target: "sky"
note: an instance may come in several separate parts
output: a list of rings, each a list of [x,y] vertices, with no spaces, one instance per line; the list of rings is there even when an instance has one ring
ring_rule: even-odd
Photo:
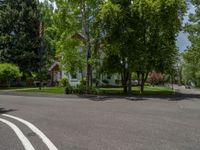
[[[191,44],[188,39],[187,36],[188,38],[188,34],[183,32],[180,32],[178,37],[177,40],[177,46],[181,52],[187,49],[187,47],[191,45]],[[184,18],[184,23],[188,22],[188,18],[189,20],[188,16],[190,13],[194,13],[195,11],[195,7],[188,2],[187,2],[188,4],[188,11]],[[45,0],[40,0],[38,1],[42,2]],[[187,0],[185,1],[190,1],[191,0]]]
[[[188,39],[188,37],[187,39],[188,34],[183,32],[180,32],[178,37],[177,40],[177,47],[178,47],[180,51],[182,51],[186,50],[188,46],[192,45],[191,44]],[[188,11],[184,18],[184,23],[187,23],[189,18],[188,19],[188,15],[191,13],[194,13],[195,11],[195,7],[189,3],[188,4]]]

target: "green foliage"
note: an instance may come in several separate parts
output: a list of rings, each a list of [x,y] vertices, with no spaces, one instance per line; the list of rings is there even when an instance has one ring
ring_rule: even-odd
[[[116,79],[115,82],[115,84],[120,85],[121,84],[121,80]]]
[[[73,87],[73,93],[83,94],[86,93],[86,79],[84,78],[82,78],[80,82],[80,84],[75,87]]]
[[[86,86],[86,78],[81,78],[80,85],[82,85]]]
[[[3,63],[5,64],[0,64],[0,84],[2,83],[6,83],[8,87],[9,85],[10,87],[10,82],[14,80],[15,79],[19,78],[21,76],[20,71],[18,66],[11,64]]]
[[[169,0],[165,1],[161,0],[138,0],[130,1],[126,0],[118,1],[113,0],[109,0],[100,6],[100,11],[98,17],[98,22],[101,29],[100,32],[102,36],[100,38],[105,48],[104,53],[103,69],[112,73],[115,72],[122,74],[123,83],[124,87],[127,87],[128,80],[130,77],[132,72],[136,72],[140,75],[142,83],[141,88],[145,81],[145,74],[147,75],[150,71],[155,70],[161,72],[166,72],[171,70],[173,66],[176,61],[177,52],[176,45],[176,37],[181,28],[182,18],[185,12],[186,8],[184,0]]]
[[[43,3],[43,8],[46,15],[45,23],[46,27],[45,32],[47,36],[46,37],[49,42],[50,46],[54,48],[56,51],[56,57],[60,59],[61,63],[63,64],[63,68],[66,72],[73,73],[77,71],[81,71],[82,70],[85,63],[85,52],[82,48],[83,43],[77,39],[76,38],[76,34],[77,36],[81,32],[81,28],[80,11],[78,8],[78,4],[77,3],[73,1],[59,0],[53,0],[53,1],[56,6],[56,10],[52,9],[52,4],[48,3],[46,0],[44,4]]]
[[[138,79],[137,74],[138,73],[133,72],[131,75],[131,79],[133,80],[137,80]]]
[[[69,85],[70,85],[68,79],[66,78],[62,78],[61,80],[60,78],[59,85],[61,87],[65,87]]]
[[[78,84],[75,91],[79,94],[83,94],[86,93],[86,85],[80,84],[79,86]]]
[[[73,88],[69,83],[65,88],[65,94],[72,94],[73,92]]]
[[[200,78],[199,74],[200,70],[200,35],[199,37],[200,31],[200,23],[199,25],[200,18],[200,14],[199,1],[197,1],[193,0],[192,2],[196,8],[196,13],[194,14],[190,14],[190,22],[192,23],[188,23],[185,28],[185,29],[189,34],[189,39],[192,44],[184,53],[183,58],[184,56],[184,62],[185,62],[183,66],[183,76],[186,84],[193,83],[197,86],[200,86]]]
[[[38,32],[39,22],[39,13],[38,4],[37,0],[3,0],[2,2],[1,0],[0,17],[0,57],[0,62],[4,62],[16,64],[19,66],[20,70],[24,72],[28,72],[37,71],[39,59],[38,50],[40,45],[39,44]]]

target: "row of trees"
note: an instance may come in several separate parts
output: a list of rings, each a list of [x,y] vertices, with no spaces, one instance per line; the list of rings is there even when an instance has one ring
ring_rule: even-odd
[[[122,84],[125,92],[131,91],[131,74],[135,72],[141,84],[141,93],[144,89],[144,84],[150,71],[155,71],[163,73],[168,73],[172,72],[174,64],[177,58],[176,37],[181,28],[182,18],[186,10],[185,0],[92,0],[45,0],[42,4],[35,0],[30,1],[28,0],[4,0],[0,2],[0,35],[0,62],[12,63],[17,64],[22,72],[29,75],[33,72],[37,72],[40,65],[40,56],[42,54],[44,71],[53,58],[58,59],[62,62],[64,70],[70,73],[79,71],[84,72],[86,69],[87,85],[87,91],[91,90],[93,78],[99,79],[100,74],[105,73],[111,74],[116,73],[121,74]],[[39,38],[39,26],[42,19],[44,26],[44,35],[43,39],[44,46],[41,54],[40,48],[41,38]],[[95,74],[95,77],[91,76]]]
[[[184,0],[117,0],[100,0],[96,1],[88,0],[52,0],[50,4],[47,0],[43,3],[45,10],[45,19],[47,22],[45,29],[46,35],[51,36],[51,42],[57,52],[57,56],[62,59],[65,68],[68,72],[83,71],[87,66],[87,86],[89,91],[92,85],[92,71],[95,70],[97,80],[100,73],[117,73],[121,74],[122,84],[125,92],[131,91],[131,73],[136,72],[139,80],[141,81],[141,93],[144,89],[144,84],[149,73],[154,70],[163,73],[172,71],[175,62],[177,58],[176,37],[181,28],[182,21],[182,17],[185,12],[185,4]],[[49,19],[52,22],[49,24]],[[53,2],[54,7],[51,6]],[[54,33],[52,38],[52,33]]]
[[[190,23],[186,24],[185,30],[189,33],[189,39],[191,43],[191,46],[184,52],[183,56],[184,60],[183,69],[183,76],[186,83],[186,84],[190,84],[191,82],[197,86],[200,86],[200,23],[199,25],[200,19],[200,1],[196,0],[191,0],[192,4],[196,7],[196,11],[194,14],[190,14]]]

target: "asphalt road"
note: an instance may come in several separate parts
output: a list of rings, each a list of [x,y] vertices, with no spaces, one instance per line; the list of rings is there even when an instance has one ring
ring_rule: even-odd
[[[3,119],[12,123],[21,130],[23,134],[31,144],[35,150],[46,150],[50,149],[69,150],[200,150],[200,94],[196,92],[191,94],[189,90],[187,91],[182,90],[185,94],[169,97],[171,96],[161,97],[157,96],[156,98],[150,97],[131,97],[111,98],[107,97],[89,98],[82,98],[77,96],[58,98],[51,96],[47,97],[43,96],[42,97],[33,95],[19,96],[10,95],[6,94],[0,95],[0,146],[0,150],[21,150],[25,149],[20,138],[19,138],[14,130],[7,124],[1,121]],[[43,133],[49,140],[55,147],[47,146],[42,138],[28,126],[23,122],[4,115],[6,114],[26,120]]]

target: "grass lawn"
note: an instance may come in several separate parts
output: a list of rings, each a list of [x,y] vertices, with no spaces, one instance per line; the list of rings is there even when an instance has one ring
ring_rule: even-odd
[[[172,94],[173,92],[173,90],[171,88],[162,86],[145,86],[144,90],[144,94],[148,94],[146,95],[151,94]],[[111,94],[123,94],[123,88],[101,88],[99,89],[100,93]],[[140,87],[132,87],[132,93],[135,94],[140,94]]]
[[[46,93],[63,94],[64,92],[64,88],[62,87],[43,87],[42,90],[39,90],[39,88],[14,88],[4,89],[0,90],[0,91],[9,92],[27,92],[42,93]],[[145,86],[144,93],[144,94],[148,95],[153,94],[172,94],[173,92],[173,90],[171,88],[162,86]],[[123,94],[123,88],[99,88],[98,90],[100,94]],[[135,94],[140,94],[139,89],[139,87],[132,87],[132,93]]]
[[[60,87],[43,87],[42,90],[39,90],[39,88],[12,88],[0,90],[0,91],[11,92],[31,92],[38,93],[36,92],[41,93],[50,93],[59,94],[63,94],[64,92],[64,88]]]

